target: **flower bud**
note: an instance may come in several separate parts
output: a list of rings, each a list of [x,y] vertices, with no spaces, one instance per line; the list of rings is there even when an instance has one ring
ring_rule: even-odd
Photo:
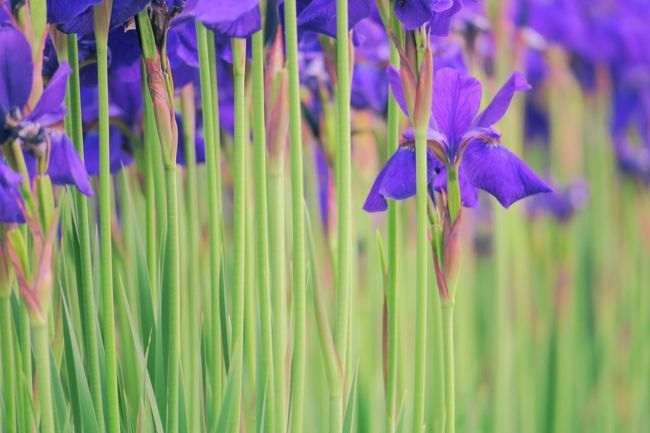
[[[430,48],[426,47],[417,85],[417,90],[415,96],[413,112],[413,126],[416,131],[429,126],[432,101],[431,97],[433,89],[433,69],[432,54]]]
[[[147,75],[147,83],[152,99],[154,110],[154,114],[165,163],[168,167],[175,164],[178,144],[178,133],[173,103],[170,99],[166,81],[164,78],[160,62],[155,58],[145,58],[145,64]]]

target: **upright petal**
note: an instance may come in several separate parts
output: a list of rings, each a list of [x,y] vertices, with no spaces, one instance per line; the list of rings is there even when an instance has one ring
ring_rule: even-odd
[[[464,154],[460,167],[471,184],[492,194],[506,209],[515,202],[530,195],[552,191],[550,187],[519,158],[502,145],[489,143],[482,140],[473,140],[468,146]]]
[[[33,111],[25,118],[31,121],[37,122],[44,126],[48,126],[61,121],[65,115],[67,111],[65,104],[65,98],[68,75],[72,72],[67,62],[63,62],[59,67],[47,86]]]
[[[83,163],[77,154],[73,145],[66,135],[60,132],[50,132],[51,147],[50,160],[48,166],[47,173],[50,177],[53,184],[62,185],[75,185],[79,191],[88,196],[92,196],[93,192],[86,169]]]
[[[387,162],[378,175],[371,189],[363,206],[363,209],[368,212],[379,212],[387,209],[387,203],[386,198],[401,200],[414,196],[416,193],[416,155],[415,150],[409,147],[400,147]],[[427,150],[427,184],[431,181],[436,167],[440,165],[434,158],[433,154]]]
[[[516,91],[528,90],[532,88],[521,72],[515,71],[498,92],[490,103],[474,121],[474,126],[483,127],[488,127],[494,124],[504,116]]]
[[[433,12],[431,4],[431,0],[397,0],[394,7],[396,17],[403,23],[405,29],[410,30],[416,29],[424,24],[432,18]]]
[[[480,82],[475,78],[463,75],[458,71],[448,68],[444,68],[437,71],[435,76],[432,107],[432,115],[436,125],[432,125],[448,138],[449,143],[452,147],[468,129],[477,113],[481,102],[482,88]]]
[[[462,6],[461,0],[453,0],[450,7],[448,5],[446,9],[435,11],[429,23],[430,34],[436,36],[447,36],[449,32],[452,17],[461,10]],[[443,4],[448,2],[439,2]]]
[[[31,55],[31,47],[22,33],[18,30],[12,27],[0,28],[0,108],[5,110],[5,111],[13,107],[17,107],[22,110],[28,99],[31,92],[33,73],[33,65]]]

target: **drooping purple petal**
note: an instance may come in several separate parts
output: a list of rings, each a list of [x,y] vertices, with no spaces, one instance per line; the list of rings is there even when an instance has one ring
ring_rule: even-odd
[[[468,146],[464,154],[460,167],[471,184],[478,188],[482,189],[496,197],[499,202],[506,208],[515,202],[530,195],[553,191],[550,187],[519,158],[502,145],[489,143],[482,140],[473,140]]]
[[[416,195],[416,157],[415,150],[409,147],[400,147],[387,162],[378,175],[369,193],[363,206],[363,209],[368,212],[380,212],[387,209],[387,203],[386,198],[390,198],[396,200],[402,200]],[[434,174],[434,168],[440,165],[435,159],[432,153],[428,149],[427,154],[427,183],[430,182]]]
[[[261,28],[261,16],[257,0],[191,0],[187,2],[183,16],[192,16],[210,28],[221,34],[231,37],[246,37],[257,31]]]
[[[47,86],[33,111],[26,117],[26,119],[40,124],[44,126],[49,126],[61,121],[67,112],[67,108],[65,105],[65,97],[68,77],[71,72],[71,69],[67,62],[62,62]]]
[[[461,137],[469,128],[480,106],[482,91],[481,83],[475,78],[463,75],[458,71],[448,68],[444,68],[437,71],[435,75],[432,105],[432,116],[435,123],[434,127],[449,139],[450,145],[454,146]]]
[[[22,33],[18,30],[12,27],[0,28],[0,108],[7,112],[10,108],[17,107],[22,110],[28,99],[31,92],[33,73],[33,65],[31,55],[31,47]]]
[[[113,0],[112,5],[109,29],[114,29],[121,26],[138,13],[149,3],[149,0]],[[58,28],[66,33],[76,33],[80,35],[91,35],[94,31],[94,21],[92,8],[88,8],[84,12],[70,20],[59,24]]]
[[[497,93],[492,101],[474,121],[474,126],[483,127],[488,127],[494,124],[504,116],[516,91],[528,90],[532,88],[521,72],[515,71]]]
[[[62,185],[75,185],[79,191],[88,196],[92,196],[93,192],[86,169],[83,163],[77,154],[72,143],[64,133],[51,131],[49,134],[51,143],[50,160],[48,166],[47,173],[50,177],[53,184]]]
[[[62,24],[68,22],[84,13],[88,9],[92,7],[92,6],[101,2],[101,0],[47,0],[47,22],[53,24]]]
[[[297,18],[297,23],[300,30],[307,31],[311,31],[327,35],[334,38],[336,37],[336,2],[331,0],[313,0],[302,10]],[[369,16],[372,10],[373,1],[369,0],[350,0],[348,3],[348,28],[352,28],[361,20]]]

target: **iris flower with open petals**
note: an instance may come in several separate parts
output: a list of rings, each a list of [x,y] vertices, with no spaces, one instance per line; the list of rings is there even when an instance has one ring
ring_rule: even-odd
[[[31,48],[21,31],[11,27],[0,28],[0,143],[4,144],[17,139],[21,143],[30,175],[35,175],[37,159],[49,156],[46,173],[56,185],[74,185],[83,193],[89,196],[93,194],[87,173],[69,138],[61,131],[53,127],[61,124],[67,111],[64,102],[68,75],[71,71],[67,63],[62,63],[52,77],[40,98],[33,108],[28,106],[28,99],[32,89],[33,67],[31,56]]]
[[[532,194],[548,192],[552,189],[520,159],[499,143],[500,135],[492,126],[505,114],[516,91],[525,90],[531,88],[520,72],[514,72],[487,107],[478,115],[483,88],[478,80],[450,68],[442,68],[435,73],[431,115],[428,133],[428,179],[431,190],[446,190],[446,167],[457,165],[462,204],[467,207],[477,207],[477,189],[481,189],[493,195],[506,208],[515,202]],[[384,211],[387,207],[386,197],[399,200],[416,195],[416,166],[413,131],[409,130],[405,134],[401,145],[379,173],[363,207],[368,212]],[[388,73],[390,85],[400,107],[406,113],[407,107],[402,88],[399,72],[390,67]]]

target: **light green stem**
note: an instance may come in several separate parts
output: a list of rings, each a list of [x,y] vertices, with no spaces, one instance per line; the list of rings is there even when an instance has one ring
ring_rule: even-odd
[[[427,149],[426,134],[421,134],[416,130],[416,255],[416,316],[415,355],[414,410],[413,433],[421,433],[424,429],[425,388],[426,378],[426,345],[427,323],[427,265],[428,261],[427,238],[428,217],[427,212]]]
[[[445,411],[445,433],[453,433],[455,429],[455,413],[454,380],[454,343],[453,320],[454,304],[443,300],[441,302],[442,315],[443,335],[444,369],[444,389]]]
[[[210,368],[212,413],[215,417],[219,414],[221,387],[221,364],[222,360],[221,347],[221,327],[218,315],[219,309],[219,282],[220,252],[219,234],[220,218],[218,190],[218,165],[214,131],[209,125],[219,122],[215,117],[213,107],[212,94],[216,94],[216,80],[211,79],[208,33],[203,25],[197,21],[196,26],[200,71],[202,110],[206,151],[206,167],[208,183],[209,254],[210,276],[210,298],[212,302],[211,324],[211,361]]]
[[[350,306],[350,278],[351,258],[350,253],[351,229],[351,156],[350,119],[350,68],[348,26],[348,0],[336,0],[337,20],[337,68],[338,82],[337,105],[337,126],[338,136],[336,176],[338,183],[337,188],[338,200],[337,253],[337,311],[335,331],[335,343],[343,365],[347,365],[346,358],[346,352],[348,341]],[[330,432],[340,431],[342,425],[330,426]],[[344,378],[347,373],[343,371]],[[341,420],[336,421],[340,424]]]
[[[233,55],[233,67],[235,118],[234,152],[233,163],[234,190],[233,227],[234,250],[233,293],[233,309],[232,313],[233,333],[232,341],[233,357],[233,362],[242,364],[243,359],[245,270],[245,241],[246,221],[245,217],[246,195],[246,161],[245,96],[245,55],[246,49],[245,40],[239,39],[232,39]],[[242,387],[241,378],[241,365],[235,370],[239,376],[235,378],[235,391],[233,395],[234,410],[231,414],[231,433],[238,432],[240,423],[240,403]]]
[[[291,151],[292,215],[293,229],[293,267],[294,347],[292,359],[290,429],[291,433],[301,433],[303,429],[304,383],[306,347],[305,335],[306,321],[305,253],[304,202],[303,167],[299,81],[296,11],[296,0],[287,0],[285,4],[286,50],[287,59],[289,100],[289,120]]]
[[[107,427],[109,433],[119,433],[120,429],[119,406],[117,380],[117,358],[115,337],[113,283],[111,225],[111,187],[109,137],[108,84],[108,64],[107,53],[108,26],[110,20],[111,0],[105,0],[94,8],[94,18],[97,53],[99,124],[100,148],[100,176],[99,208],[100,242],[101,246],[100,255],[102,305],[102,326],[105,351],[105,386],[107,401]]]
[[[448,202],[449,214],[451,219],[452,225],[460,211],[461,207],[461,200],[459,183],[458,178],[458,168],[455,166],[449,166],[447,169],[447,182]]]
[[[99,431],[103,432],[105,428],[98,344],[97,339],[97,324],[96,307],[92,269],[92,256],[90,238],[89,217],[89,202],[80,192],[75,189],[74,196],[77,212],[78,235],[81,278],[79,285],[80,297],[83,301],[83,307],[81,311],[83,322],[83,333],[90,389]],[[68,60],[72,71],[70,75],[68,88],[70,104],[69,111],[71,130],[69,134],[81,159],[84,158],[79,69],[77,36],[71,33],[67,38]]]
[[[5,422],[6,433],[16,433],[16,383],[15,379],[16,375],[16,371],[14,367],[14,344],[11,306],[10,291],[0,294],[0,323],[2,364],[2,376]],[[4,286],[0,290],[5,291]]]
[[[152,103],[148,88],[146,85],[144,71],[142,84],[143,88],[144,112],[144,141],[145,175],[146,237],[147,266],[153,305],[157,305],[158,283],[158,259],[156,222],[158,218],[160,208],[158,206],[156,190],[156,181],[155,166],[159,160],[156,156],[156,149],[158,145],[157,133],[153,116],[153,110]]]
[[[264,46],[263,33],[261,29],[252,36],[253,62],[253,116],[254,158],[254,169],[256,202],[255,211],[255,222],[257,242],[256,250],[257,254],[257,271],[259,296],[260,328],[262,336],[262,362],[268,391],[266,395],[266,422],[267,428],[271,433],[280,431],[281,425],[278,421],[281,417],[276,416],[275,400],[277,395],[275,387],[273,345],[271,309],[269,254],[268,221],[267,211],[268,207],[267,190],[265,118],[264,111]],[[275,350],[282,350],[279,346]]]
[[[397,367],[399,349],[398,348],[398,294],[397,289],[398,267],[398,254],[397,245],[398,223],[397,203],[391,200],[388,205],[387,223],[388,237],[387,251],[388,261],[388,285],[386,292],[388,319],[388,358],[386,392],[386,427],[388,433],[395,433],[396,427]],[[389,158],[397,147],[399,138],[398,133],[400,109],[391,91],[388,106],[388,127],[386,143],[386,158]],[[399,55],[395,43],[390,41],[390,61],[394,67],[399,68]]]
[[[41,323],[33,320],[31,328],[34,358],[36,365],[36,373],[38,388],[38,396],[40,404],[40,433],[55,433],[52,393],[50,358],[50,348],[47,322]]]

